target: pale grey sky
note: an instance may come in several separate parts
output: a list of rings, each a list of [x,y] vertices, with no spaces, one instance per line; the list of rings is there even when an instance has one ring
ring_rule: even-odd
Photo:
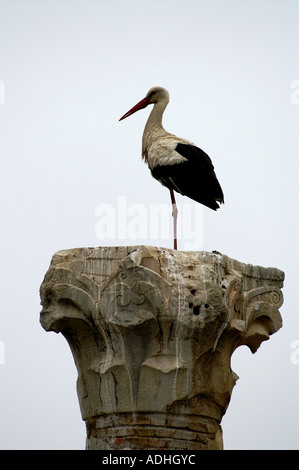
[[[0,106],[1,200],[1,268],[2,305],[0,319],[0,339],[5,349],[5,364],[0,364],[0,449],[83,449],[85,444],[85,426],[81,419],[76,393],[76,371],[68,345],[62,336],[44,332],[39,324],[39,288],[54,252],[65,248],[117,244],[152,244],[172,247],[172,240],[130,239],[101,240],[96,236],[97,208],[100,204],[116,205],[122,195],[129,205],[169,204],[169,192],[150,177],[149,171],[141,160],[141,137],[149,111],[144,110],[119,124],[118,119],[155,85],[166,87],[170,94],[170,103],[165,113],[164,125],[167,130],[194,142],[211,156],[225,195],[225,204],[217,213],[203,208],[203,240],[198,249],[219,251],[243,262],[282,269],[286,274],[282,315],[285,326],[253,355],[244,347],[237,350],[232,359],[232,368],[240,377],[234,389],[230,405],[222,423],[225,449],[299,449],[298,365],[291,362],[292,342],[299,339],[298,302],[298,140],[299,106],[296,83],[299,78],[299,2],[295,0],[127,0],[0,0],[0,78],[5,100]],[[186,198],[178,197],[178,203],[185,204]]]

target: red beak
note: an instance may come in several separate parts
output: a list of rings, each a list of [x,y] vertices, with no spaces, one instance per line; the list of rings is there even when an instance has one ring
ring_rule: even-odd
[[[124,119],[133,114],[139,110],[144,108],[149,105],[149,100],[147,97],[143,99],[138,103],[131,109],[118,120],[120,121]]]

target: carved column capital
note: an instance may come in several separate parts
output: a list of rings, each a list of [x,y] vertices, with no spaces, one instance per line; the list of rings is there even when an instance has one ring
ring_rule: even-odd
[[[178,252],[173,250],[146,246],[134,247],[117,247],[85,248],[61,251],[55,254],[41,287],[42,310],[40,323],[48,331],[61,332],[69,342],[78,371],[77,389],[82,416],[87,425],[87,448],[109,449],[120,448],[155,449],[221,449],[222,445],[221,419],[227,408],[237,377],[230,367],[231,354],[239,345],[247,345],[254,354],[262,342],[283,325],[278,309],[283,303],[282,290],[284,275],[279,269],[254,266],[241,263],[217,252]]]

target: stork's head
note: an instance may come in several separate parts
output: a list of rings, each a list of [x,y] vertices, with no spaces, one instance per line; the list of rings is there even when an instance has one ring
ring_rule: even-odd
[[[164,88],[160,87],[154,87],[150,89],[147,94],[146,97],[149,101],[149,104],[154,103],[156,103],[163,100],[163,101],[167,101],[168,104],[169,100],[169,95],[168,91]]]
[[[137,111],[146,107],[150,104],[155,104],[161,102],[163,102],[165,106],[168,104],[169,100],[169,95],[168,91],[164,88],[160,87],[153,87],[147,93],[145,98],[144,98],[139,102],[123,116],[119,119],[122,120],[131,115]]]

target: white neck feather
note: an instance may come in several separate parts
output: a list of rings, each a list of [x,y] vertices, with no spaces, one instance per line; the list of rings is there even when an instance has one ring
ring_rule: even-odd
[[[167,133],[164,128],[162,124],[162,120],[163,114],[168,103],[168,100],[161,100],[155,104],[149,116],[143,133],[142,144],[142,154],[146,161],[147,159],[147,148],[150,140],[152,140],[153,136],[156,135],[166,134]]]

